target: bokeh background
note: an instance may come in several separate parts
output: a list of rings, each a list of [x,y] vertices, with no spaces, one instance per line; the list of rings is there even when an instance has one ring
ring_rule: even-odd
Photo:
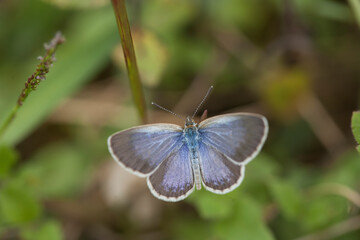
[[[14,106],[27,78],[35,70],[37,56],[44,54],[43,43],[49,41],[59,29],[68,40],[56,52],[57,60],[47,77],[29,97],[1,139],[0,154],[0,239],[49,240],[105,239],[109,240],[126,239],[242,239],[246,240],[291,239],[311,240],[326,239],[350,240],[360,239],[360,160],[350,126],[352,111],[359,109],[360,71],[360,30],[356,20],[356,1],[329,0],[131,0],[127,5],[137,57],[149,114],[149,122],[183,123],[173,116],[150,105],[151,100],[184,116],[192,113],[210,85],[214,85],[214,90],[202,109],[207,109],[209,116],[239,111],[261,113],[268,118],[270,125],[269,137],[260,155],[246,167],[246,178],[239,188],[226,195],[216,195],[203,190],[194,192],[188,199],[177,203],[167,203],[154,198],[147,188],[145,179],[138,178],[120,168],[111,158],[106,145],[107,137],[117,131],[141,124],[133,102],[114,14],[110,1],[100,0],[1,0],[0,8],[0,123],[4,120]]]

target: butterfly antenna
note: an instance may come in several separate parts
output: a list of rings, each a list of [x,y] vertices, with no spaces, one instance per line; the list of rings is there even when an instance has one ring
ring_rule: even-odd
[[[196,109],[193,115],[192,114],[192,119],[193,119],[200,108],[206,99],[213,89],[213,85],[212,87],[211,85],[206,94]]]
[[[153,105],[154,105],[159,108],[174,115],[175,116],[183,120],[184,120],[184,119],[180,117],[180,116],[173,112],[163,107],[156,103],[152,102],[150,103]]]

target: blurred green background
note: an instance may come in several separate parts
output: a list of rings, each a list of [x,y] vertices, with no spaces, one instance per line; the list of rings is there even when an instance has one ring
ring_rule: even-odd
[[[147,104],[153,101],[180,114],[191,114],[210,85],[215,85],[214,90],[202,110],[207,109],[210,116],[231,112],[254,112],[264,114],[270,121],[270,134],[261,154],[247,166],[245,179],[239,188],[226,195],[216,195],[203,190],[194,192],[188,199],[178,203],[167,203],[154,198],[147,188],[145,180],[132,175],[116,165],[107,151],[106,138],[116,131],[140,124],[130,90],[114,14],[109,0],[1,0],[0,5],[0,123],[4,120],[14,106],[27,78],[32,74],[37,63],[36,57],[44,54],[43,43],[49,41],[57,30],[62,31],[67,40],[56,52],[57,61],[44,82],[31,94],[2,138],[0,145],[0,239],[48,240],[53,239],[115,239],[242,239],[247,240],[290,239],[313,240],[324,239],[351,240],[360,239],[360,161],[351,127],[351,112],[359,108],[360,72],[360,29],[355,17],[360,15],[358,0],[156,0],[134,0],[126,2]],[[149,122],[168,122],[184,124],[166,112],[149,107]]]

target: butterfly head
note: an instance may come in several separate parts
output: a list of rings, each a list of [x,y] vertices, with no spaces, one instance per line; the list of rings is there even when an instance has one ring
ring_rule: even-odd
[[[196,125],[195,121],[190,117],[188,116],[186,119],[185,124],[185,128],[189,128],[197,126]]]

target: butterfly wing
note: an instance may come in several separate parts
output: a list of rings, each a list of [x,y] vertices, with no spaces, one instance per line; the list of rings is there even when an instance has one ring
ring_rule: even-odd
[[[201,141],[199,144],[199,153],[201,170],[202,180],[205,188],[210,191],[216,193],[220,194],[224,194],[231,191],[240,185],[244,177],[245,171],[245,166],[236,164],[216,149],[212,147],[208,146]]]
[[[177,152],[172,154],[162,162],[152,175],[149,176],[147,180],[148,185],[153,195],[158,198],[162,200],[169,201],[179,201],[187,197],[194,189],[194,180],[192,171],[191,167],[190,156],[189,151],[186,144],[182,144],[181,148]]]
[[[268,131],[268,123],[265,117],[257,114],[241,113],[235,114],[227,114],[214,117],[202,121],[199,125],[199,131],[202,143],[216,150],[224,155],[235,163],[244,165],[254,158],[260,151],[266,139]]]
[[[173,124],[151,124],[132,128],[118,132],[108,138],[108,144],[109,150],[115,160],[118,163],[126,169],[141,177],[149,176],[158,166],[174,152],[178,151],[182,145],[182,131],[181,127]]]

